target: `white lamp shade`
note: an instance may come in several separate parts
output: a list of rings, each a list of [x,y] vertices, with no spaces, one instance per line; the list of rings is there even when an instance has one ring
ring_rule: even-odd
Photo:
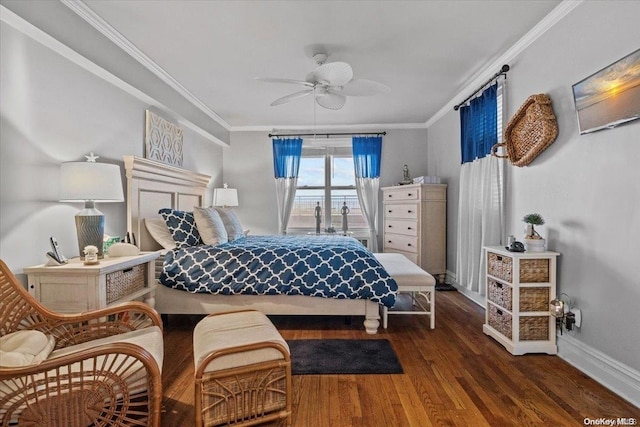
[[[213,203],[214,206],[238,206],[238,197],[236,189],[228,188],[214,188]]]
[[[97,202],[122,202],[124,199],[120,168],[118,165],[102,163],[88,162],[69,162],[61,164],[60,187],[60,194],[59,201],[64,202],[84,201],[91,200]]]

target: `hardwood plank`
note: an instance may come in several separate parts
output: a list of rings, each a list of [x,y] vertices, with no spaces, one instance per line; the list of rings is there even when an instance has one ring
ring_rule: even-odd
[[[427,317],[395,315],[389,317],[389,328],[372,337],[363,330],[361,318],[355,318],[349,323],[342,317],[314,316],[271,316],[272,320],[285,339],[331,339],[384,338],[390,341],[404,369],[404,374],[386,375],[310,375],[293,377],[293,426],[307,427],[442,426],[581,426],[585,418],[609,418],[640,417],[640,410],[571,366],[557,356],[537,355],[512,356],[500,345],[482,332],[484,310],[457,292],[437,292],[436,329],[430,330]],[[163,369],[164,398],[162,420],[162,426],[193,425],[194,414],[192,330],[202,316],[170,316],[165,332],[165,361]]]

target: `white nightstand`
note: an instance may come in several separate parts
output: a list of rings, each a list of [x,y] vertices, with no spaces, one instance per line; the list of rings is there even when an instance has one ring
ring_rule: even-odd
[[[69,313],[81,312],[105,307],[117,303],[138,299],[144,297],[144,302],[154,308],[155,282],[154,274],[155,268],[155,259],[159,257],[160,252],[148,252],[133,256],[101,259],[98,265],[85,265],[81,259],[73,258],[66,264],[58,266],[48,266],[42,265],[25,268],[24,272],[28,275],[28,290],[31,294],[48,308],[54,311]]]

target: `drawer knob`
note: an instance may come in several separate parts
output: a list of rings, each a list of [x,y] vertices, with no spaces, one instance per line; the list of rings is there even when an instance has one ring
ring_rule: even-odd
[[[502,316],[503,314],[502,310],[498,309],[496,310],[498,315]]]
[[[406,245],[409,247],[413,246],[409,243]]]
[[[412,213],[412,210],[409,210],[406,212],[411,213]]]
[[[408,226],[407,229],[408,230],[412,230],[412,227]]]
[[[408,193],[408,196],[411,197],[412,195],[412,193]]]
[[[392,228],[392,225],[388,225],[388,228]]]
[[[122,270],[123,273],[127,273],[133,271],[133,267],[125,269]]]

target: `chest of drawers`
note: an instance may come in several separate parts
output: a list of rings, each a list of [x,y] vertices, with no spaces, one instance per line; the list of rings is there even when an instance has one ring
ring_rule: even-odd
[[[434,275],[441,275],[446,273],[446,192],[447,186],[443,184],[413,184],[407,185],[382,188],[383,200],[384,229],[383,234],[383,252],[401,253],[424,270]]]
[[[518,356],[527,353],[544,353],[557,354],[555,323],[555,319],[549,312],[549,302],[556,297],[556,269],[558,253],[549,251],[530,253],[520,253],[510,252],[501,247],[485,247],[487,294],[485,322],[483,331],[503,345],[511,353]]]

